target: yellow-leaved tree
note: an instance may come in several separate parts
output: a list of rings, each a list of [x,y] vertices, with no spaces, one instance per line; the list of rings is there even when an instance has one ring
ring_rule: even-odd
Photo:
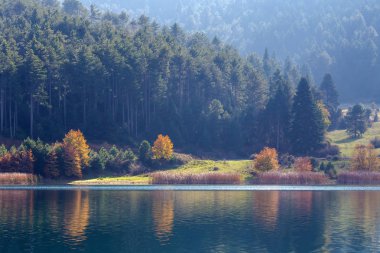
[[[70,132],[66,134],[65,138],[63,139],[63,143],[64,147],[68,147],[68,146],[73,149],[73,153],[74,151],[78,156],[80,160],[81,164],[81,165],[86,167],[89,166],[90,156],[89,157],[90,151],[90,149],[85,138],[83,134],[80,130],[71,130]]]
[[[258,155],[257,155],[253,163],[255,169],[261,172],[271,171],[274,170],[278,170],[280,166],[278,160],[278,154],[276,150],[277,149],[265,147]]]
[[[169,136],[168,135],[164,136],[161,134],[160,134],[154,144],[152,148],[153,158],[156,159],[162,159],[169,160],[172,158],[173,154],[173,148],[174,146]]]

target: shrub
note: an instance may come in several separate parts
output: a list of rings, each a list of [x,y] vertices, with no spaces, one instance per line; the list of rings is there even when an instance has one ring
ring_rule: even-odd
[[[313,169],[313,167],[310,159],[306,157],[300,157],[295,160],[294,167],[295,171],[300,172],[311,172]]]
[[[152,158],[152,149],[150,143],[148,141],[144,140],[145,141],[142,141],[139,147],[139,158],[141,162],[146,163],[150,162],[150,161]]]
[[[278,170],[279,168],[278,155],[276,149],[266,147],[257,155],[253,163],[255,169],[261,172],[269,171],[274,170]]]
[[[263,184],[289,185],[317,185],[330,183],[328,179],[323,173],[309,172],[301,172],[303,173],[295,172],[288,172],[284,173],[284,172],[269,171],[269,172],[262,173],[258,175],[258,183]]]
[[[351,159],[351,169],[354,171],[374,171],[379,169],[379,159],[376,154],[374,147],[371,145],[356,145],[354,153]]]
[[[338,146],[336,145],[332,145],[329,143],[327,143],[320,149],[315,153],[315,156],[320,158],[324,158],[338,156],[340,155],[340,150]]]
[[[331,179],[336,179],[337,177],[337,172],[334,165],[330,162],[328,162],[327,166],[323,161],[320,165],[319,170],[323,172]]]
[[[351,172],[343,172],[338,174],[337,181],[340,184],[361,184],[363,185],[368,184],[366,185],[375,184],[380,184],[380,172],[368,172],[358,171],[355,171]]]
[[[165,185],[173,184],[239,184],[241,181],[241,177],[239,174],[231,173],[217,173],[213,172],[197,174],[179,173],[162,172],[152,173],[152,184],[167,184]]]
[[[281,166],[281,167],[285,168],[289,168],[290,169],[293,165],[295,161],[295,157],[289,154],[284,154],[280,156],[279,162]]]
[[[152,150],[154,160],[155,159],[162,159],[169,160],[172,158],[173,154],[173,144],[168,135],[164,136],[160,134],[157,139],[154,143]]]
[[[371,143],[374,147],[375,148],[377,149],[380,148],[380,138],[379,137],[375,137],[375,138],[371,140]]]

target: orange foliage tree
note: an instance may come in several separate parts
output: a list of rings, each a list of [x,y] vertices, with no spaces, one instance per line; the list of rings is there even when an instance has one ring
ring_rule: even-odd
[[[265,147],[258,155],[257,155],[253,163],[255,169],[261,172],[269,171],[274,170],[278,170],[280,166],[278,160],[278,154],[276,150],[277,149]]]
[[[156,159],[163,159],[168,160],[172,158],[173,154],[173,149],[174,145],[168,135],[164,136],[161,134],[160,134],[154,144],[152,148],[153,158]]]
[[[296,159],[294,165],[294,169],[298,172],[311,172],[313,168],[312,164],[310,159],[306,157],[300,157]]]
[[[74,147],[69,145],[63,144],[64,154],[64,166],[65,176],[70,177],[78,178],[82,178],[82,173],[81,160],[78,152],[76,151]]]
[[[67,147],[69,146],[73,148],[75,153],[77,153],[79,157],[81,165],[86,167],[89,166],[90,156],[89,157],[90,151],[90,149],[85,138],[83,134],[80,130],[71,130],[70,132],[66,134],[65,138],[63,140],[63,144],[66,148]]]

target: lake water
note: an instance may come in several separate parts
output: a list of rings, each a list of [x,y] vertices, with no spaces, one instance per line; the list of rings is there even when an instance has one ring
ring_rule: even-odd
[[[380,192],[380,188],[327,188],[235,187],[114,187],[63,188],[59,187],[39,188],[3,188],[0,191],[0,253],[35,252],[39,253],[96,252],[112,253],[121,252],[295,252],[380,252]]]

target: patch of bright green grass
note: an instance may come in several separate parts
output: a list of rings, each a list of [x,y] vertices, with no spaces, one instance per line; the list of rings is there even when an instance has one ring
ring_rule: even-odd
[[[369,128],[365,134],[360,138],[356,139],[352,138],[347,134],[345,130],[340,130],[329,132],[327,136],[331,141],[334,145],[338,145],[342,154],[343,157],[351,157],[354,150],[355,146],[359,144],[359,145],[363,144],[366,145],[370,143],[370,141],[376,137],[380,137],[380,122],[373,124],[373,127]],[[378,150],[378,151],[380,155],[380,150]]]
[[[219,173],[237,173],[242,175],[243,180],[247,180],[250,179],[249,171],[252,161],[248,160],[217,161],[207,160],[193,160],[186,164],[179,167],[174,168],[162,171],[170,173],[186,173],[193,174],[210,172]],[[150,184],[152,178],[147,174],[137,176],[110,177],[92,179],[88,180],[83,180],[71,182],[71,184],[76,185],[132,185],[136,184],[143,185]]]
[[[141,185],[145,185],[150,184],[150,177],[147,175],[143,175],[141,176],[132,176],[112,177],[102,177],[94,179],[84,180],[80,180],[72,182],[69,184],[76,185],[137,185],[135,184]]]

